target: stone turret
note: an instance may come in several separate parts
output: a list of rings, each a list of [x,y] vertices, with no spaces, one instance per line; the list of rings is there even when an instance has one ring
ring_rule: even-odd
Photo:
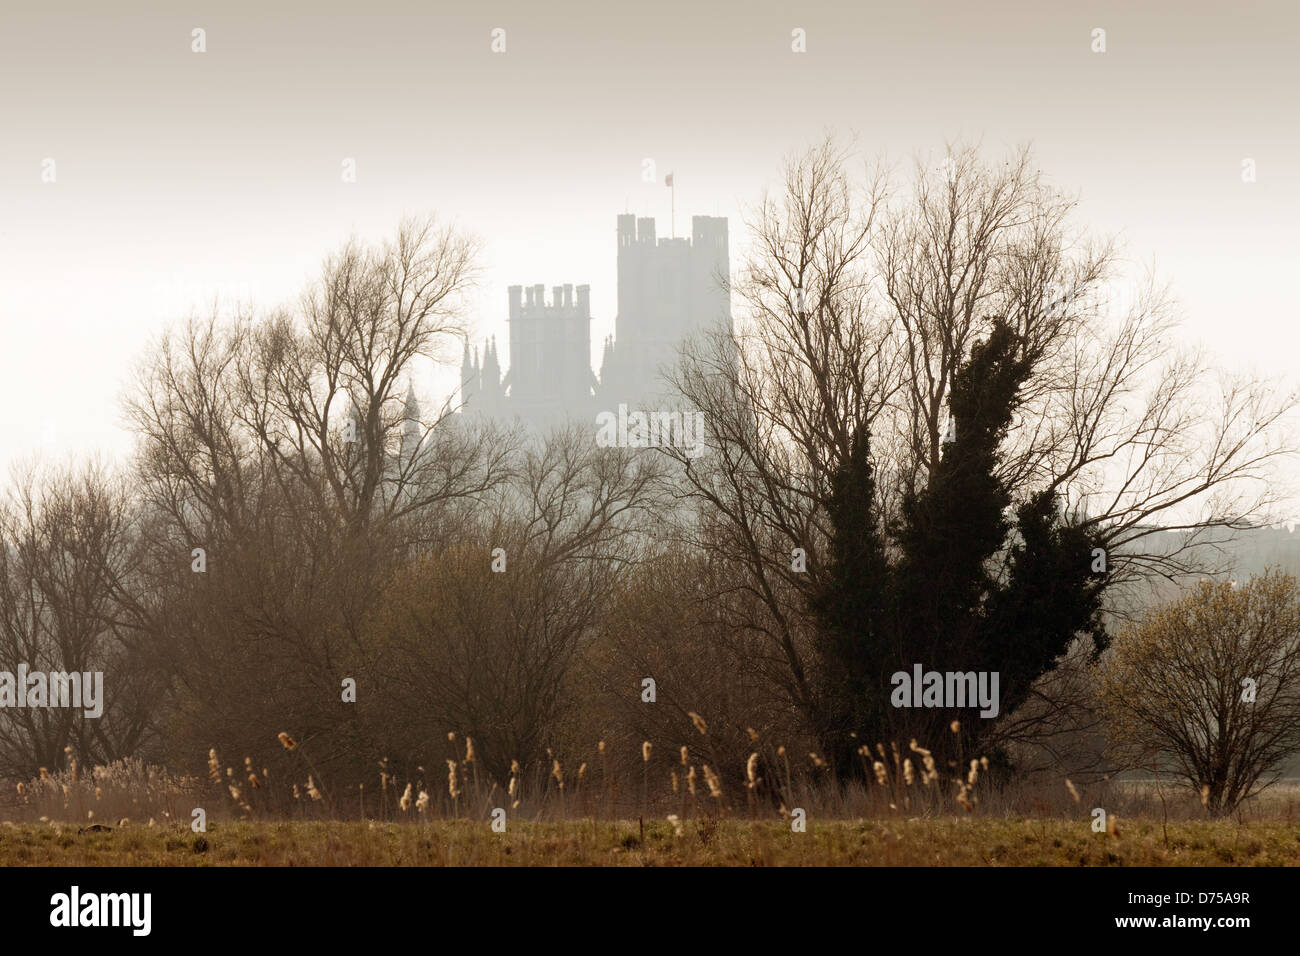
[[[730,330],[728,221],[723,217],[693,216],[690,238],[659,238],[654,218],[624,214],[617,216],[617,310],[614,335],[604,340],[598,379],[593,373],[590,360],[591,286],[553,285],[548,302],[545,284],[508,286],[509,364],[504,375],[495,340],[485,341],[482,360],[466,346],[462,366],[462,397],[468,409],[491,415],[516,416],[537,424],[554,423],[565,417],[586,418],[596,411],[616,408],[618,404],[652,402],[664,388],[660,374],[675,361],[683,339],[696,334]]]

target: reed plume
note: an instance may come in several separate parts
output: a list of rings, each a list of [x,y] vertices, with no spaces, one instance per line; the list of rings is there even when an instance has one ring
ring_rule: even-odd
[[[722,791],[719,779],[706,763],[703,767],[705,779],[710,791],[710,795],[715,798],[720,799],[722,795]]]

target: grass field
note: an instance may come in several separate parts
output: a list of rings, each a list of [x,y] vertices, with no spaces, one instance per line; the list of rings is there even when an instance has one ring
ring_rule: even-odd
[[[423,824],[298,822],[290,823],[213,823],[205,835],[181,826],[126,826],[107,832],[83,832],[68,824],[6,824],[0,828],[0,866],[224,866],[231,865],[326,866],[525,865],[529,866],[820,865],[1016,866],[1300,866],[1300,827],[1277,822],[1118,822],[1118,835],[1091,832],[1089,820],[1000,820],[984,818],[931,819],[808,822],[806,833],[793,833],[787,824],[700,819],[683,822],[679,834],[672,823],[627,821],[511,822],[506,833],[494,833],[486,822],[439,821]]]

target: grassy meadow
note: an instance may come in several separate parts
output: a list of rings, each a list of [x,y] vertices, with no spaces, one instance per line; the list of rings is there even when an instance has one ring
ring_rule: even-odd
[[[1087,820],[955,818],[809,821],[805,833],[795,833],[788,824],[707,818],[687,821],[624,821],[510,822],[505,833],[494,833],[486,821],[435,821],[417,824],[362,822],[235,822],[210,824],[207,833],[197,834],[181,824],[127,825],[96,831],[65,823],[0,825],[0,866],[697,866],[1295,866],[1300,865],[1300,827],[1280,822],[1119,821],[1113,832],[1093,833]]]
[[[246,762],[242,778],[211,754],[208,779],[178,776],[131,759],[83,771],[76,766],[17,785],[0,803],[0,866],[1177,866],[1300,866],[1300,782],[1282,780],[1243,803],[1233,815],[1213,818],[1188,787],[1169,780],[1096,780],[1086,784],[1042,776],[993,787],[973,760],[968,775],[945,781],[924,773],[892,773],[881,761],[870,779],[840,787],[787,775],[778,784],[789,803],[779,802],[751,772],[752,788],[727,786],[705,765],[702,776],[670,774],[671,786],[652,788],[645,759],[639,775],[585,774],[585,763],[563,789],[558,761],[550,776],[514,777],[504,789],[477,776],[471,746],[463,763],[449,763],[448,783],[438,790],[432,777],[400,782],[383,770],[378,789],[348,806],[309,772],[305,785]],[[502,833],[491,822],[501,806],[507,806]]]

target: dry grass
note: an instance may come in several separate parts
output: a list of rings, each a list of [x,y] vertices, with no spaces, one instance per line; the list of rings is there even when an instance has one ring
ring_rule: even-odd
[[[992,787],[986,761],[975,758],[944,772],[917,743],[862,746],[863,780],[837,787],[815,753],[797,761],[782,747],[764,750],[751,730],[755,751],[725,779],[686,746],[638,745],[633,774],[610,766],[612,749],[601,742],[589,762],[564,763],[555,755],[526,773],[515,763],[505,786],[480,775],[473,741],[449,733],[447,770],[399,780],[381,759],[373,787],[359,788],[356,801],[335,798],[310,757],[311,746],[282,733],[279,768],[256,766],[250,758],[225,762],[212,750],[205,779],[179,777],[132,760],[82,771],[73,760],[65,770],[16,785],[0,806],[0,865],[149,866],[687,865],[1147,866],[1300,865],[1300,785],[1283,782],[1244,804],[1233,817],[1210,822],[1198,796],[1173,781],[1071,781],[1041,776]],[[204,807],[208,831],[194,834],[188,825],[193,808]],[[507,809],[507,831],[497,834],[488,823],[495,807]],[[1092,831],[1095,807],[1107,813],[1105,832]],[[695,729],[707,740],[708,726],[694,714]],[[806,832],[793,828],[806,816]]]
[[[1207,809],[1185,781],[1096,779],[1085,782],[1042,773],[993,785],[987,760],[976,757],[942,771],[918,743],[861,746],[862,778],[836,784],[818,754],[796,759],[783,747],[754,749],[736,769],[695,759],[687,745],[659,751],[650,740],[638,745],[634,774],[613,764],[604,740],[590,759],[564,764],[551,751],[527,773],[512,761],[508,782],[499,783],[480,773],[472,739],[447,735],[457,759],[445,759],[446,775],[424,771],[409,779],[394,774],[386,759],[378,761],[375,780],[348,794],[330,789],[303,745],[281,732],[282,759],[276,771],[245,758],[226,762],[210,749],[205,779],[183,776],[131,759],[104,767],[80,768],[71,756],[64,770],[0,789],[0,819],[45,823],[188,822],[195,807],[203,807],[208,821],[344,821],[416,824],[440,820],[485,819],[495,807],[509,807],[512,818],[535,822],[593,818],[608,820],[721,817],[755,822],[787,820],[796,806],[818,820],[941,818],[946,817],[1063,819],[1100,807],[1108,814],[1159,821],[1163,825],[1207,819]],[[1300,783],[1284,780],[1245,802],[1231,815],[1236,823],[1300,821]],[[701,717],[692,715],[702,737],[709,733]]]
[[[643,830],[637,821],[510,822],[506,833],[493,833],[487,820],[399,824],[324,822],[215,824],[203,835],[179,825],[127,826],[111,832],[79,832],[75,825],[0,825],[0,866],[209,866],[244,865],[461,866],[470,865],[579,866],[770,865],[1021,866],[1300,866],[1300,831],[1281,823],[1182,822],[1163,825],[1147,821],[1123,821],[1120,836],[1092,833],[1089,820],[1007,820],[955,818],[809,822],[805,833],[796,833],[782,823],[705,819],[682,822],[680,836],[669,820],[647,822]]]
[[[983,761],[973,759],[957,773],[941,773],[918,745],[862,748],[865,780],[845,786],[832,785],[815,753],[801,772],[781,747],[764,763],[752,752],[740,781],[724,782],[709,764],[692,761],[687,747],[663,753],[646,741],[639,747],[637,774],[622,788],[636,805],[618,801],[620,781],[606,764],[603,743],[591,763],[568,769],[554,756],[529,777],[514,766],[507,787],[482,780],[471,741],[448,736],[465,757],[446,760],[447,774],[399,781],[380,760],[377,787],[350,812],[319,791],[325,786],[303,745],[282,734],[289,778],[246,759],[228,764],[210,752],[208,779],[180,778],[130,760],[82,772],[73,761],[65,771],[15,786],[0,826],[0,865],[153,866],[163,865],[392,866],[443,865],[686,865],[1155,866],[1300,865],[1300,786],[1283,783],[1244,805],[1235,818],[1211,822],[1194,794],[1172,782],[1021,780],[1008,787],[990,788]],[[497,834],[488,823],[493,807],[509,807],[508,831]],[[191,808],[205,806],[209,830],[196,834],[188,826]],[[1108,814],[1107,832],[1093,833],[1092,811],[1099,806]],[[806,832],[792,828],[792,807],[806,813]],[[107,832],[83,829],[89,823],[109,825]]]
[[[175,775],[160,767],[146,764],[137,759],[129,758],[89,769],[79,768],[74,760],[66,769],[53,774],[43,773],[40,777],[17,785],[0,799],[0,811],[11,818],[30,821],[61,820],[69,822],[117,824],[122,818],[142,822],[155,818],[160,821],[189,820],[192,807],[200,805],[201,783],[194,778]]]

